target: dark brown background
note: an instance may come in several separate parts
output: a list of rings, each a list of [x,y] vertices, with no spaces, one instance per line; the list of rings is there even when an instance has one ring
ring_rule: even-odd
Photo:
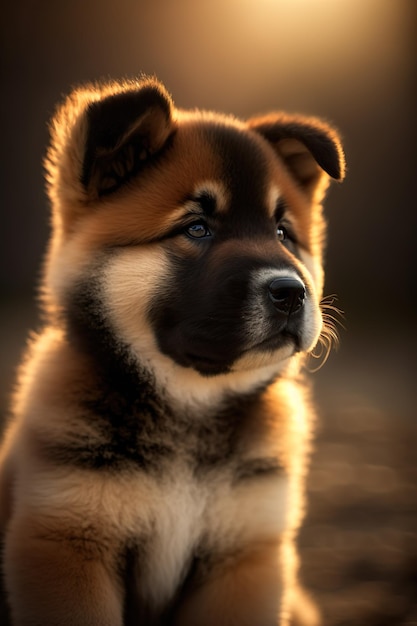
[[[17,0],[2,7],[1,34],[1,136],[0,391],[0,411],[5,412],[14,369],[25,342],[27,329],[37,325],[33,296],[48,230],[48,210],[43,188],[41,163],[47,141],[47,123],[56,103],[73,84],[102,77],[134,76],[140,72],[155,73],[167,84],[179,106],[219,109],[242,116],[277,108],[320,115],[336,123],[344,136],[349,169],[346,183],[332,187],[327,207],[330,227],[327,267],[327,293],[337,293],[346,316],[340,349],[315,376],[321,418],[310,480],[310,507],[300,543],[304,557],[303,576],[321,601],[328,625],[417,625],[417,535],[416,316],[416,103],[415,92],[417,3],[413,0],[136,0],[118,0],[111,3],[100,0]]]

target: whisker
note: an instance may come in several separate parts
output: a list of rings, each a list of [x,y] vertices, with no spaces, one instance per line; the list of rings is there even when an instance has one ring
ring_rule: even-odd
[[[334,305],[338,298],[334,295],[330,295],[323,298],[320,303],[320,308],[322,313],[323,327],[320,336],[316,345],[310,353],[311,358],[319,360],[318,366],[314,368],[308,367],[309,371],[313,373],[319,370],[326,362],[333,347],[337,350],[339,343],[339,338],[338,327],[346,329],[341,320],[344,316],[344,312]]]

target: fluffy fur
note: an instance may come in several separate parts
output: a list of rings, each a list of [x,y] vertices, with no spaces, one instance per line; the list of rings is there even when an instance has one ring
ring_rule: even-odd
[[[11,415],[1,448],[0,519],[4,542],[3,569],[11,622],[17,626],[279,626],[291,623],[317,623],[317,613],[298,587],[294,537],[303,512],[303,483],[314,416],[302,371],[304,358],[316,345],[324,328],[320,304],[323,286],[322,254],[325,232],[321,204],[330,178],[343,179],[344,159],[337,132],[317,119],[277,113],[244,121],[212,112],[177,110],[163,85],[154,79],[91,86],[73,92],[58,111],[51,125],[51,142],[46,163],[48,188],[52,209],[52,235],[46,259],[41,295],[45,326],[32,340],[20,372]]]

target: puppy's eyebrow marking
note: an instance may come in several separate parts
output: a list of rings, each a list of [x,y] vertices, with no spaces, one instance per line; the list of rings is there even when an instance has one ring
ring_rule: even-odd
[[[203,191],[192,197],[192,201],[198,204],[203,211],[206,216],[211,216],[215,213],[217,206],[217,200],[215,196],[211,193],[207,191]]]
[[[282,207],[285,208],[285,202],[278,188],[274,184],[271,188],[269,192],[268,202],[268,206],[271,216],[277,217],[277,210],[278,206],[282,203]]]
[[[282,197],[277,200],[275,207],[274,216],[277,222],[281,220],[283,218],[286,211],[287,207],[285,200],[283,197]]]
[[[191,203],[203,211],[205,215],[210,216],[217,212],[222,212],[226,210],[227,204],[227,194],[223,185],[217,181],[204,181],[197,184],[193,192],[187,197],[187,203]]]

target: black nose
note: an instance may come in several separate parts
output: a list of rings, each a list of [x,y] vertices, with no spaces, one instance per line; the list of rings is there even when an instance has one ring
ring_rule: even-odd
[[[303,306],[306,293],[305,288],[302,282],[294,278],[289,278],[284,277],[274,279],[268,286],[269,292],[269,296],[275,308],[278,312],[287,316],[298,312]]]

